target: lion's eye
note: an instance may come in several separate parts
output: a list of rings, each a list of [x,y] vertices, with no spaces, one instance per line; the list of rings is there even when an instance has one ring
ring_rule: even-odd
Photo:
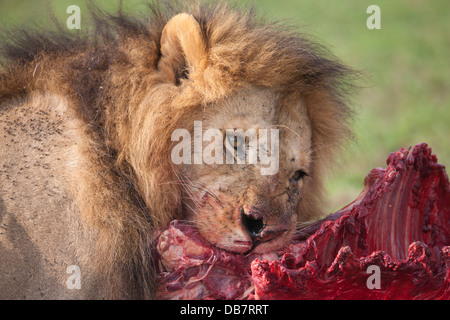
[[[293,175],[290,180],[290,182],[295,183],[299,182],[304,176],[308,176],[308,174],[303,170],[297,170]]]
[[[239,135],[227,135],[228,144],[233,148],[236,150],[242,145],[244,141],[244,137],[243,137]]]

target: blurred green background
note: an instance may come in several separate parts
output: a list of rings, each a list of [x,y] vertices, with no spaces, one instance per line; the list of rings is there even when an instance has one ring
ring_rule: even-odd
[[[364,177],[373,167],[385,167],[385,160],[390,152],[422,142],[427,142],[439,158],[439,162],[445,165],[450,163],[450,21],[448,17],[450,10],[450,0],[421,1],[363,0],[255,0],[241,2],[245,4],[254,4],[259,14],[275,20],[282,20],[291,25],[297,26],[327,46],[343,62],[363,72],[365,76],[360,84],[363,88],[355,98],[354,103],[357,114],[354,127],[356,140],[349,147],[349,152],[335,162],[339,165],[328,183],[330,198],[329,211],[336,210],[353,200],[362,189]],[[67,6],[75,4],[81,7],[81,28],[89,25],[85,1],[69,0],[0,0],[0,23],[4,25],[28,23],[33,20],[39,24],[48,24],[47,8],[51,7],[56,17],[64,23],[69,16],[66,12]],[[381,30],[370,30],[366,27],[367,9],[373,3],[381,8]],[[123,0],[126,10],[142,11],[146,8],[143,0]],[[110,11],[115,11],[119,1],[94,1],[95,4]]]

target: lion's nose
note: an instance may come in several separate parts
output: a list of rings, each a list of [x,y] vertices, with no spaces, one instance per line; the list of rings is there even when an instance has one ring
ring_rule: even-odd
[[[241,220],[243,225],[246,230],[250,235],[252,239],[255,238],[259,237],[261,233],[264,228],[263,216],[262,215],[259,211],[253,209],[249,209],[247,212],[243,209],[241,209]]]
[[[241,217],[242,223],[245,229],[251,237],[253,244],[253,248],[257,246],[258,244],[269,241],[276,238],[281,235],[287,231],[287,227],[283,224],[268,226],[265,224],[263,215],[257,210],[251,207],[248,211],[241,209]]]

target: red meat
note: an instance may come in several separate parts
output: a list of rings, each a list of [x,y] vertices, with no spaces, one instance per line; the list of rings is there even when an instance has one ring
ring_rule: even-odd
[[[388,156],[386,169],[375,168],[366,176],[364,189],[355,201],[337,212],[299,232],[291,245],[279,252],[262,255],[238,255],[213,246],[200,236],[194,227],[175,221],[159,236],[157,246],[160,270],[160,285],[158,298],[163,299],[450,299],[450,188],[444,165],[440,165],[428,146],[423,143],[414,147],[412,151],[402,149]]]

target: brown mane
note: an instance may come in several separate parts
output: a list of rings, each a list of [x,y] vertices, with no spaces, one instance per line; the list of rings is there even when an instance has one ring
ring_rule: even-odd
[[[72,33],[59,26],[56,31],[48,32],[19,29],[5,32],[1,47],[0,102],[38,92],[48,92],[67,97],[79,118],[87,125],[86,130],[90,139],[86,153],[90,153],[94,166],[89,169],[78,192],[95,195],[89,200],[78,200],[84,218],[100,231],[99,244],[100,266],[116,289],[112,296],[125,292],[130,296],[151,297],[152,291],[150,251],[153,229],[165,227],[172,219],[179,217],[181,200],[179,186],[168,182],[176,180],[170,160],[170,136],[174,129],[188,127],[192,122],[188,115],[196,108],[202,108],[249,85],[274,88],[290,99],[304,99],[313,130],[314,165],[312,175],[314,183],[301,205],[309,210],[319,211],[323,187],[323,173],[334,161],[335,152],[340,150],[343,140],[350,136],[349,123],[351,112],[346,102],[347,93],[351,86],[353,71],[338,62],[323,48],[281,24],[269,23],[257,17],[253,11],[240,10],[222,2],[211,4],[167,4],[158,2],[149,5],[149,14],[143,19],[127,14],[120,10],[113,14],[106,14],[95,8],[91,8],[95,29],[89,34]],[[171,83],[158,74],[158,63],[161,57],[160,39],[164,27],[171,17],[183,12],[190,13],[199,23],[208,54],[207,67],[194,80],[186,79],[185,68],[176,73],[175,83]],[[100,184],[114,195],[95,193]],[[105,216],[105,208],[117,208]]]

